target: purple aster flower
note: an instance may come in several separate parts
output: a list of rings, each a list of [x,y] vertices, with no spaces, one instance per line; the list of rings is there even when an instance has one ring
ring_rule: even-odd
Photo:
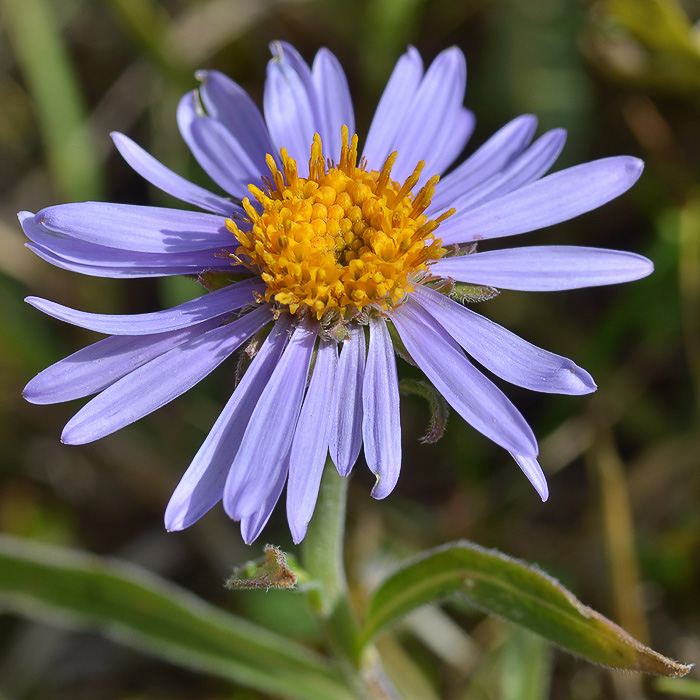
[[[351,100],[343,70],[329,50],[319,50],[310,69],[291,45],[274,43],[265,86],[263,115],[240,86],[215,70],[197,74],[202,85],[182,98],[177,115],[180,132],[198,162],[226,196],[212,193],[176,175],[121,133],[113,135],[116,146],[129,165],[157,188],[205,212],[94,202],[63,204],[19,216],[31,250],[54,265],[84,274],[108,277],[197,275],[210,293],[168,310],[136,315],[87,314],[35,296],[26,301],[48,315],[109,336],[42,371],[24,390],[28,401],[43,404],[96,395],[67,423],[61,439],[68,444],[88,443],[128,425],[185,392],[242,347],[251,362],[171,498],[164,520],[169,531],[187,528],[221,500],[229,517],[240,521],[244,540],[251,543],[263,528],[287,483],[287,515],[294,542],[302,540],[313,512],[328,452],[341,475],[349,475],[363,446],[367,464],[376,477],[373,497],[386,498],[398,480],[401,458],[398,385],[394,346],[396,341],[452,407],[475,428],[509,452],[544,500],[547,484],[537,461],[537,440],[519,411],[471,360],[510,383],[544,393],[585,394],[597,388],[588,373],[569,360],[532,345],[465,306],[465,287],[550,291],[625,282],[649,275],[653,264],[634,253],[573,246],[530,246],[476,252],[476,242],[530,232],[595,209],[626,191],[639,177],[643,164],[632,156],[606,158],[546,175],[563,147],[565,132],[554,129],[533,141],[537,120],[528,114],[512,121],[438,182],[466,145],[475,121],[463,104],[466,79],[465,57],[455,47],[442,52],[427,70],[413,47],[399,59],[380,101],[360,157]]]

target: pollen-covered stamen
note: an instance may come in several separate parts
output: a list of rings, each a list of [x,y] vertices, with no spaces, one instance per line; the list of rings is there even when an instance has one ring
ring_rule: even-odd
[[[341,154],[336,166],[327,161],[323,154],[320,136],[316,134],[312,142],[308,178],[299,177],[296,162],[282,149],[280,170],[271,155],[266,156],[270,175],[263,178],[264,188],[248,186],[256,204],[245,198],[243,206],[252,226],[250,231],[241,231],[231,218],[226,223],[240,243],[234,256],[258,269],[266,286],[265,298],[287,307],[292,314],[307,307],[319,319],[331,312],[341,319],[353,317],[371,304],[387,309],[413,290],[412,282],[446,252],[432,233],[453,209],[430,221],[423,213],[430,203],[439,176],[431,177],[414,197],[412,190],[419,180],[424,164],[422,160],[402,185],[390,178],[397,153],[389,155],[380,171],[366,171],[364,159],[358,164],[357,134],[350,139],[347,127],[343,127]]]

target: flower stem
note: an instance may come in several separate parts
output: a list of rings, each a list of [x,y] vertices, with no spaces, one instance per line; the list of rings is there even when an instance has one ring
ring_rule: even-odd
[[[318,585],[309,589],[309,601],[320,622],[329,644],[352,690],[363,700],[398,700],[398,695],[386,677],[376,650],[372,646],[361,653],[358,625],[355,615],[349,603],[347,582],[343,560],[343,545],[348,479],[340,477],[330,459],[326,464],[321,484],[317,506],[302,547],[304,569]]]
[[[302,553],[305,569],[318,586],[310,591],[310,604],[321,620],[333,650],[354,668],[358,668],[358,634],[356,620],[348,602],[347,585],[343,561],[343,544],[348,480],[340,476],[329,459],[324,471],[317,505],[302,547]]]

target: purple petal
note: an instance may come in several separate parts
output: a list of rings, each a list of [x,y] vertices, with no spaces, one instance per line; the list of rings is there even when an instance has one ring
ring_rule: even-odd
[[[477,362],[498,376],[513,384],[537,391],[575,395],[590,393],[596,389],[595,383],[589,374],[570,360],[532,345],[504,328],[441,294],[424,286],[416,288],[414,298]]]
[[[475,115],[469,110],[465,108],[461,108],[456,115],[455,120],[447,136],[447,140],[439,156],[436,155],[431,164],[430,174],[440,174],[450,166],[458,157],[461,154],[473,132],[475,125]],[[427,166],[425,171],[428,172]]]
[[[149,254],[133,253],[130,260],[126,261],[122,267],[114,267],[106,252],[110,250],[101,246],[90,246],[95,249],[87,252],[84,257],[85,262],[76,262],[57,254],[43,246],[27,243],[26,247],[39,257],[59,268],[91,276],[114,278],[139,278],[197,274],[204,271],[214,269],[232,272],[239,272],[238,266],[234,269],[225,262],[216,258],[215,254],[220,252],[220,248],[211,251],[181,254],[172,256],[149,256],[161,258],[157,261],[139,262],[143,258],[148,258]],[[87,261],[93,252],[98,261],[93,263]],[[118,257],[125,258],[120,251],[116,251]],[[102,265],[98,258],[103,258],[106,264]]]
[[[296,545],[303,540],[315,508],[321,479],[328,451],[328,437],[330,425],[328,418],[332,411],[333,399],[333,390],[337,367],[337,343],[320,339],[311,379],[301,411],[292,443],[289,459],[289,478],[287,488],[287,516],[293,540]]]
[[[255,278],[240,282],[206,294],[167,310],[140,314],[122,315],[95,314],[72,309],[51,301],[35,297],[28,297],[24,300],[41,311],[64,322],[101,333],[117,335],[145,335],[171,331],[190,326],[220,315],[232,312],[254,302],[254,292],[264,291],[264,285]]]
[[[381,97],[370,126],[363,153],[370,169],[380,169],[392,149],[393,141],[399,126],[404,117],[423,75],[423,65],[420,55],[416,49],[411,46],[406,53],[399,58]]]
[[[235,136],[230,133],[221,123],[210,117],[201,117],[192,123],[191,128],[192,135],[201,152],[206,152],[209,166],[216,169],[217,181],[221,181],[225,178],[227,185],[226,189],[235,196],[241,198],[249,195],[248,184],[260,185],[261,168],[252,161],[245,149]]]
[[[232,519],[243,519],[256,513],[266,500],[281,474],[287,472],[288,456],[301,407],[304,391],[318,326],[306,320],[297,326],[282,356],[256,406],[234,460],[224,488],[223,501],[226,512]]]
[[[520,413],[500,390],[471,364],[459,347],[434,319],[409,297],[405,303],[393,311],[392,320],[408,352],[434,386],[460,415],[477,430],[507,450],[521,455],[533,457],[537,455],[537,442],[531,430]]]
[[[426,164],[422,180],[427,179],[434,174],[434,164],[449,140],[453,124],[462,110],[466,81],[466,64],[463,53],[455,46],[440,53],[430,66],[413,97],[412,101],[403,117],[391,148],[399,152],[392,170],[392,178],[402,183],[411,174],[419,161],[423,160]]]
[[[209,115],[222,124],[230,134],[234,135],[246,151],[260,174],[266,172],[267,168],[265,160],[266,154],[272,154],[274,150],[262,116],[259,109],[243,88],[222,73],[215,71],[199,71],[196,76],[202,83],[199,91],[203,104]]]
[[[278,320],[259,350],[173,493],[165,513],[165,526],[168,531],[182,530],[190,526],[221,500],[226,479],[255,407],[277,364],[287,343],[291,316],[285,314]]]
[[[151,253],[177,253],[206,250],[217,247],[223,248],[232,244],[235,240],[226,228],[225,219],[219,215],[156,207],[93,202],[65,204],[49,207],[35,214],[34,223],[41,226],[46,232],[61,236],[65,236],[114,249]]]
[[[537,118],[531,115],[522,115],[504,126],[459,166],[438,183],[429,213],[451,208],[453,200],[499,172],[524,150],[532,139],[537,125]]]
[[[389,495],[394,488],[399,476],[401,464],[401,431],[399,405],[399,392],[394,349],[384,319],[380,317],[370,317],[370,338],[362,389],[363,421],[362,425],[364,452],[368,466],[377,478],[372,493],[373,498],[382,499]]]
[[[321,124],[318,130],[322,140],[323,150],[324,155],[336,162],[339,160],[341,151],[341,130],[344,125],[348,127],[350,138],[355,132],[355,124],[352,100],[344,72],[338,60],[328,49],[322,48],[317,52],[312,69],[312,76],[318,99],[318,108]]]
[[[229,324],[206,332],[143,365],[110,386],[84,406],[67,424],[62,435],[62,442],[69,444],[82,444],[96,440],[132,423],[169,402],[198,383],[235,351],[240,345],[269,321],[272,316],[270,308],[264,305]]]
[[[247,182],[244,175],[249,171],[239,164],[238,157],[247,165],[248,158],[238,144],[232,146],[233,136],[220,125],[218,131],[214,120],[205,115],[197,100],[197,91],[190,91],[180,100],[177,110],[178,127],[184,141],[201,167],[217,185],[230,194],[240,199],[247,195]],[[215,138],[222,133],[226,133],[224,149],[227,154],[232,156],[234,165],[230,167],[217,147]]]
[[[264,499],[258,509],[250,515],[246,516],[241,519],[241,534],[245,543],[249,545],[257,538],[268,521],[279,499],[287,477],[287,469],[285,468],[279,471],[275,481],[271,486],[267,492]]]
[[[283,42],[275,42],[270,46],[274,57],[268,64],[264,95],[264,110],[266,122],[273,143],[277,149],[286,148],[288,155],[297,162],[299,174],[303,177],[308,171],[308,161],[314,134],[318,131],[320,124],[317,116],[316,97],[310,70],[292,47]]]
[[[350,336],[343,344],[337,369],[334,408],[330,419],[333,423],[329,439],[329,449],[332,460],[341,476],[347,476],[356,462],[362,443],[362,388],[365,359],[365,343],[364,328],[356,324],[349,324],[348,329]]]
[[[566,132],[561,129],[555,129],[544,134],[520,155],[509,164],[503,171],[477,186],[454,202],[453,205],[459,212],[474,208],[478,205],[505,195],[534,181],[543,176],[551,167],[559,155],[564,145],[566,138]]]
[[[627,282],[645,277],[653,272],[653,263],[643,256],[624,251],[572,246],[533,246],[491,251],[443,259],[431,266],[431,272],[460,281],[522,291],[555,291]]]
[[[549,491],[545,475],[536,459],[511,453],[511,455],[523,472],[535,489],[543,501],[547,500],[549,495]]]
[[[546,227],[570,219],[599,207],[623,193],[633,185],[642,173],[643,162],[633,157],[619,156],[586,163],[554,173],[495,200],[490,201],[474,209],[452,216],[440,229],[440,236],[444,244],[457,243],[520,234]]]
[[[269,46],[270,51],[273,57],[269,63],[278,60],[285,64],[286,68],[294,72],[300,79],[309,98],[314,116],[314,120],[318,123],[320,111],[318,103],[322,96],[318,95],[316,89],[312,72],[304,59],[294,46],[288,42],[284,41],[272,41]]]
[[[131,168],[154,186],[180,200],[209,211],[224,215],[230,216],[235,207],[233,203],[194,184],[172,171],[157,160],[125,135],[114,131],[111,135],[117,149]]]
[[[85,250],[81,261],[74,261],[69,258],[58,254],[44,246],[28,243],[26,247],[39,257],[57,267],[85,275],[112,278],[131,278],[158,277],[178,275],[190,275],[209,270],[220,270],[233,273],[242,272],[243,268],[229,266],[225,259],[214,257],[222,250],[202,251],[172,255],[154,255],[142,253],[130,253],[84,243]],[[116,257],[124,262],[121,266],[113,266]],[[109,254],[109,250],[114,251],[114,255]]]
[[[177,253],[145,253],[108,247],[47,231],[37,222],[37,218],[32,212],[20,212],[18,216],[23,230],[32,243],[26,244],[28,248],[40,257],[61,268],[101,277],[129,277],[162,276],[180,274],[195,274],[204,270],[219,269],[236,272],[239,266],[231,266],[229,258],[219,257],[223,249],[219,248],[197,251],[188,251]]]
[[[140,336],[113,336],[97,342],[73,354],[42,371],[29,382],[22,393],[25,399],[34,404],[48,404],[67,401],[97,393],[142,365],[220,324],[225,317],[217,317],[206,322],[171,332]]]

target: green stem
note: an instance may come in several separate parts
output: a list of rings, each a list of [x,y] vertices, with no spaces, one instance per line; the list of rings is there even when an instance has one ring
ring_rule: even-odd
[[[359,663],[359,651],[357,623],[348,601],[347,584],[343,561],[343,544],[348,480],[340,476],[329,459],[326,465],[321,483],[317,505],[302,547],[304,567],[312,579],[320,585],[310,592],[310,603],[322,622],[334,651],[356,671]]]
[[[348,479],[339,476],[332,462],[328,459],[322,479],[317,506],[302,547],[302,554],[305,571],[319,585],[309,590],[309,600],[313,610],[318,616],[330,647],[335,655],[352,691],[364,700],[397,700],[398,696],[385,675],[378,654],[373,647],[361,649],[358,624],[348,599],[348,589],[343,560],[343,545]]]
[[[339,598],[346,598],[347,588],[343,560],[343,542],[348,480],[339,475],[329,459],[322,478],[317,505],[306,536],[302,545],[302,552],[305,568],[314,579],[320,583],[319,597],[320,613],[324,616],[328,615]]]

